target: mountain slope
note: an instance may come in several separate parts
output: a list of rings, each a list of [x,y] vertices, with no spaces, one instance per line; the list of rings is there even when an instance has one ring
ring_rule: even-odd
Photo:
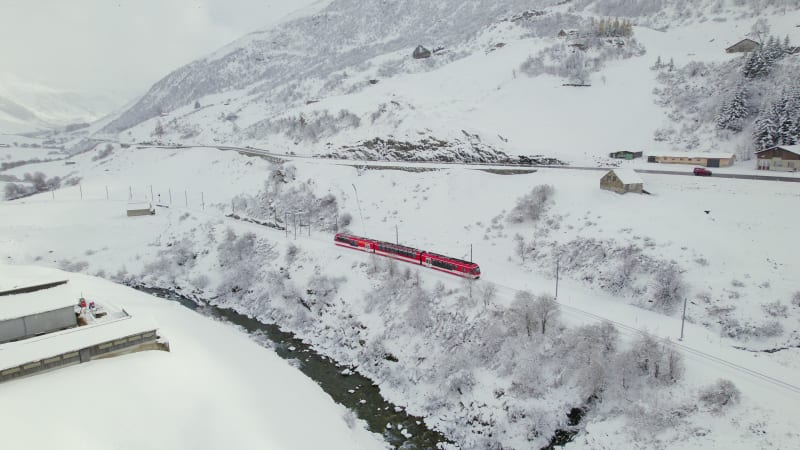
[[[28,81],[21,80],[9,74],[0,74],[0,132],[12,133],[54,128],[77,122],[93,122],[121,105],[120,101],[101,93],[79,93],[55,89]]]
[[[749,33],[755,10],[728,2],[661,0],[625,2],[610,0],[568,2],[544,1],[445,1],[432,4],[417,0],[382,3],[335,0],[269,30],[251,34],[205,58],[182,67],[158,82],[141,100],[101,130],[105,134],[125,133],[125,140],[205,145],[216,143],[247,145],[300,154],[364,154],[377,139],[396,141],[398,146],[415,150],[435,140],[455,152],[493,150],[524,155],[542,155],[569,162],[591,164],[608,152],[629,148],[672,151],[677,142],[655,139],[657,130],[673,127],[675,120],[657,101],[658,73],[650,69],[658,57],[680,64],[694,61],[727,61],[738,57],[723,50]],[[779,33],[792,33],[791,41],[799,41],[792,16],[774,8],[780,6],[798,8],[790,2],[772,1],[765,6]],[[698,150],[713,150],[721,137],[704,135]],[[633,26],[625,33],[609,17],[627,15]],[[419,44],[433,52],[429,58],[415,59],[411,54]],[[566,38],[556,37],[562,29],[570,32]]]

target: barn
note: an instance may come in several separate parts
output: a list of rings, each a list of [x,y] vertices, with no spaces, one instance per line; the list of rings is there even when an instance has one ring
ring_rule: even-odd
[[[601,178],[600,185],[600,189],[608,190],[622,194],[629,192],[638,193],[643,193],[643,181],[637,173],[631,169],[613,169],[608,172]]]

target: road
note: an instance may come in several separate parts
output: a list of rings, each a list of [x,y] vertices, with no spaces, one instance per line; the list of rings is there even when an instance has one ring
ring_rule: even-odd
[[[404,169],[415,168],[415,171],[432,170],[454,166],[479,170],[488,170],[512,173],[532,173],[539,169],[581,170],[590,171],[607,171],[615,167],[539,165],[502,163],[427,162],[419,161],[375,161],[323,158],[301,155],[290,155],[271,152],[267,150],[250,147],[242,147],[219,145],[146,145],[133,143],[128,145],[136,146],[140,148],[163,148],[167,149],[210,148],[225,151],[234,151],[244,154],[263,157],[275,161],[310,160],[339,165],[346,165],[356,167],[371,167],[381,169]],[[733,174],[716,172],[712,178],[738,179],[768,181],[793,182],[800,182],[800,176],[763,175],[749,174]],[[690,170],[673,170],[633,169],[638,173],[685,176],[694,176]],[[110,142],[120,144],[120,142],[109,140],[97,139],[98,142]]]

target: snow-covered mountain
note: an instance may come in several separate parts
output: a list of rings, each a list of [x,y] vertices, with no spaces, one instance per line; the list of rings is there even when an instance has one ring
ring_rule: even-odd
[[[86,123],[95,121],[118,108],[124,103],[113,96],[101,93],[81,93],[56,89],[29,81],[23,80],[9,74],[0,74],[0,133],[14,133],[56,128],[75,123]]]
[[[650,70],[658,58],[678,64],[737,61],[740,55],[724,53],[725,48],[749,35],[757,13],[770,17],[775,33],[797,43],[797,1],[775,0],[753,4],[731,1],[642,0],[638,1],[472,0],[365,2],[357,0],[336,0],[316,5],[277,26],[251,34],[164,77],[135,104],[101,130],[105,135],[125,132],[126,140],[205,144],[221,143],[250,145],[301,154],[362,153],[377,139],[390,139],[415,149],[433,138],[460,150],[494,148],[513,154],[541,154],[567,161],[592,160],[586,149],[599,154],[628,147],[664,150],[685,149],[684,142],[660,140],[658,130],[674,129],[680,120],[652,91],[661,86],[657,71]],[[704,108],[712,111],[725,101],[721,95],[711,97]],[[582,133],[563,134],[564,123],[582,129]],[[608,115],[608,104],[625,102],[626,106]],[[694,147],[712,151],[715,141]],[[732,64],[711,69],[729,73]],[[426,48],[416,56],[413,51],[419,46]]]

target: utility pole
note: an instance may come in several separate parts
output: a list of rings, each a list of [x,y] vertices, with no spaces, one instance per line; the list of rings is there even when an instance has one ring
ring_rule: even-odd
[[[172,198],[171,189],[172,188],[168,189],[169,196],[169,200],[171,206],[172,204]]]
[[[187,208],[188,206],[188,190],[185,190],[185,204]]]
[[[81,201],[83,198],[82,187],[83,186],[79,184],[80,195]]]
[[[129,201],[133,200],[132,199],[132,189],[130,185],[129,187]]]
[[[395,227],[396,229],[396,244],[399,245],[399,235],[397,223]]]
[[[151,201],[152,202],[154,200],[153,189],[152,185],[150,185]]]
[[[202,208],[204,211],[204,192],[201,191],[201,200]]]
[[[682,341],[684,336],[684,328],[686,312],[687,303],[687,299],[685,296],[684,301],[683,310],[681,326],[681,332],[680,336],[679,341]]]
[[[361,210],[360,203],[360,199],[359,201],[357,190],[354,184],[352,184],[356,197],[360,216],[361,217],[362,229],[363,233],[366,235],[365,229],[365,225],[363,217],[363,214]]]
[[[473,244],[470,244],[470,261],[472,264],[473,260]]]

